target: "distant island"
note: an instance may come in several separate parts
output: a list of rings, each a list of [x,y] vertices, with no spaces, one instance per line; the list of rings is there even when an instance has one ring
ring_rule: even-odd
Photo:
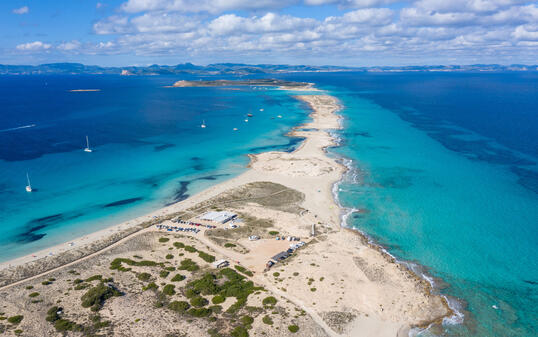
[[[0,65],[0,75],[28,75],[51,74],[68,74],[121,75],[125,76],[144,75],[174,75],[185,74],[210,76],[215,75],[245,75],[268,74],[299,72],[409,72],[492,72],[515,71],[538,71],[538,65],[522,65],[518,64],[510,65],[486,64],[464,65],[442,65],[420,66],[384,66],[362,67],[329,66],[285,65],[259,64],[255,65],[232,63],[223,63],[211,64],[204,66],[187,63],[175,65],[130,66],[122,67],[105,67],[75,63],[49,63],[51,64],[31,65]]]
[[[290,81],[275,79],[249,79],[247,80],[219,80],[193,81],[181,80],[174,83],[171,87],[210,87],[233,86],[273,86],[284,87],[303,88],[308,89],[312,87],[313,83],[299,82]]]

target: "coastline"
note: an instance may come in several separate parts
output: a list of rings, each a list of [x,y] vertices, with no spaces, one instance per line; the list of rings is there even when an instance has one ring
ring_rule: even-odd
[[[390,254],[359,231],[342,226],[345,215],[334,196],[335,188],[347,170],[346,166],[327,156],[327,148],[337,145],[337,141],[328,130],[341,129],[341,117],[335,113],[341,108],[335,97],[323,95],[293,96],[310,105],[312,121],[296,127],[290,132],[289,136],[306,138],[292,153],[266,152],[256,155],[248,155],[251,159],[247,172],[203,191],[183,201],[160,209],[143,216],[71,241],[51,248],[12,260],[0,263],[0,273],[4,274],[8,270],[14,270],[25,265],[42,263],[48,271],[43,270],[34,278],[99,254],[133,237],[152,230],[151,225],[173,217],[179,212],[231,189],[251,182],[268,181],[275,182],[302,192],[306,197],[302,206],[315,216],[320,224],[330,225],[325,241],[316,244],[314,251],[320,250],[319,244],[340,243],[342,247],[332,247],[335,256],[341,255],[343,249],[357,266],[354,249],[358,248],[362,255],[356,271],[362,272],[359,284],[345,284],[346,291],[371,291],[374,295],[361,298],[363,302],[355,304],[348,299],[342,299],[343,307],[358,312],[348,333],[359,336],[367,336],[368,331],[375,331],[380,336],[399,336],[407,334],[412,327],[424,327],[438,322],[453,313],[447,303],[431,293],[431,285],[395,260]],[[77,249],[86,251],[86,256],[71,255],[72,260],[54,268],[54,260]],[[314,294],[302,293],[298,288],[293,299],[297,303],[305,302]],[[321,297],[316,305],[308,306],[310,315],[320,314]],[[0,284],[0,291],[25,281],[28,277],[8,285]],[[266,285],[272,282],[265,277],[256,275],[256,280]],[[412,296],[395,295],[405,286]],[[389,302],[401,301],[397,309],[386,307]],[[402,314],[401,308],[411,306],[404,318],[395,318]],[[94,243],[106,241],[110,242],[103,249]],[[349,281],[357,280],[358,275],[349,275]],[[386,301],[377,301],[376,297],[387,297]],[[435,309],[436,313],[429,313],[429,309]],[[377,266],[375,270],[370,270],[370,266]],[[347,269],[336,269],[343,273]],[[379,279],[380,269],[383,277]],[[367,326],[366,332],[360,330]],[[296,270],[302,267],[294,265]],[[352,237],[359,237],[358,242]],[[327,248],[320,251],[327,252]]]

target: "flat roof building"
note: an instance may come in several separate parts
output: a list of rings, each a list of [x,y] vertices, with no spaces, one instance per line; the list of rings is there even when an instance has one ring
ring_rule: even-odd
[[[286,251],[282,251],[284,252],[281,252],[272,257],[272,260],[277,261],[275,262],[281,261],[289,257],[290,254]]]
[[[221,268],[225,267],[229,265],[229,262],[227,260],[221,259],[222,260],[218,260],[214,262],[213,263],[213,267],[217,268]]]
[[[217,222],[223,224],[227,222],[236,218],[238,216],[234,213],[233,213],[225,211],[215,212],[216,211],[212,211],[206,213],[199,218],[203,220],[204,220]]]

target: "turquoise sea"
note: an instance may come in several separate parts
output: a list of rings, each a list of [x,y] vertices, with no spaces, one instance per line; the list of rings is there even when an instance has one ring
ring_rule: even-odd
[[[343,74],[290,75],[288,79],[301,79],[316,83],[340,99],[343,105],[344,129],[336,134],[341,138],[341,145],[330,152],[342,158],[350,169],[344,180],[337,188],[338,201],[346,208],[345,223],[363,232],[417,272],[432,282],[437,290],[446,296],[458,315],[446,320],[442,331],[433,330],[414,332],[421,335],[500,337],[514,336],[538,336],[538,112],[538,73],[462,74],[409,73],[397,74]]]
[[[277,75],[286,79],[313,82],[342,101],[343,130],[335,133],[341,144],[329,150],[351,169],[334,191],[344,209],[345,224],[362,231],[419,274],[423,275],[447,298],[457,314],[444,322],[442,330],[414,331],[421,336],[538,336],[538,119],[538,73],[407,73],[385,74],[353,73],[299,73]],[[308,108],[283,91],[240,88],[164,88],[179,77],[62,76],[0,77],[0,214],[2,218],[0,261],[59,243],[161,207],[244,171],[248,153],[275,149],[292,150],[301,140],[286,138],[285,133],[308,118]],[[27,170],[36,193],[24,192]],[[69,89],[100,88],[100,92],[70,93]],[[82,152],[87,134],[95,152]],[[245,123],[249,111],[255,116]],[[208,128],[199,128],[204,119]]]
[[[0,240],[0,262],[57,244],[132,218],[185,198],[205,188],[243,172],[248,162],[247,154],[275,149],[292,150],[300,140],[284,137],[292,127],[304,121],[308,114],[301,103],[284,91],[258,88],[164,88],[178,79],[170,77],[67,76],[14,76],[0,78],[0,104],[2,111],[0,118],[0,214],[2,221]],[[34,192],[26,193],[26,173],[28,171]],[[88,134],[93,153],[83,152]],[[101,89],[97,92],[69,92],[73,89]],[[200,128],[204,120],[207,128]]]

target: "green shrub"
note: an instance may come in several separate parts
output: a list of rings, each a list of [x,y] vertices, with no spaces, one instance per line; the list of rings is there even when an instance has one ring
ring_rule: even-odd
[[[246,328],[242,326],[238,326],[232,330],[231,335],[233,337],[248,337],[249,335],[249,334]]]
[[[234,268],[244,274],[252,277],[253,275],[253,273],[242,266],[238,265],[237,264]]]
[[[214,306],[210,306],[209,309],[214,313],[218,314],[222,312],[222,306],[218,305],[212,305]]]
[[[173,282],[179,282],[185,279],[186,278],[185,276],[180,274],[176,274],[171,280]]]
[[[206,306],[209,302],[208,300],[203,297],[199,296],[197,296],[190,299],[190,304],[195,307],[202,307]]]
[[[18,324],[23,320],[24,316],[20,315],[16,315],[8,318],[7,321],[12,324]]]
[[[253,318],[250,316],[246,315],[241,318],[241,320],[242,324],[246,326],[249,325],[250,325],[254,322],[254,318]]]
[[[298,272],[294,272],[293,275],[293,276],[297,276],[300,274]]]
[[[209,263],[211,263],[215,261],[215,256],[211,255],[201,251],[200,250],[198,254],[200,258],[201,258],[205,261]]]
[[[271,235],[277,235],[280,233],[277,231],[269,231],[268,233]]]
[[[190,315],[194,317],[206,317],[210,315],[212,313],[210,309],[206,308],[192,308],[187,311],[187,313]]]
[[[46,320],[50,322],[53,322],[59,319],[60,317],[57,312],[63,309],[56,306],[52,306],[47,312]]]
[[[36,297],[40,295],[39,292],[33,292],[29,294],[29,297]]]
[[[175,267],[171,266],[164,268],[165,270],[170,271],[174,271],[177,269]]]
[[[26,286],[25,289],[29,290],[35,288],[33,286],[29,285],[30,286]]]
[[[221,295],[217,295],[212,298],[212,303],[214,304],[218,304],[223,303],[226,299],[227,298]]]
[[[150,283],[146,285],[146,286],[142,288],[144,290],[142,291],[153,290],[157,290],[158,288],[158,286],[153,282]]]
[[[74,285],[79,284],[83,282],[85,282],[81,279],[78,278],[74,280],[73,283]]]
[[[170,272],[165,270],[161,270],[159,274],[160,277],[162,278],[166,278],[169,274]]]
[[[187,258],[187,259],[181,261],[180,264],[179,270],[185,270],[193,272],[198,270],[199,268],[199,266],[195,262],[190,259]]]
[[[264,306],[273,306],[277,303],[277,299],[276,298],[272,296],[267,296],[269,297],[264,298],[262,302]]]
[[[264,323],[268,325],[272,325],[273,323],[273,321],[271,317],[267,315],[262,318],[263,323]]]
[[[274,271],[273,276],[276,277],[280,276],[280,273],[279,272],[275,272]]]
[[[295,333],[299,331],[299,327],[296,325],[290,325],[289,327],[288,325],[288,330],[293,333]]]
[[[313,292],[314,292],[318,289],[314,288],[309,289]]]
[[[232,243],[226,243],[225,242],[224,247],[229,248],[236,247],[236,245]]]
[[[191,246],[187,245],[183,248],[187,251],[191,253],[193,253],[197,252],[197,249]]]
[[[90,285],[91,284],[81,283],[83,284],[79,284],[74,287],[74,290],[80,290],[88,288]]]
[[[164,267],[164,263],[159,263],[152,261],[145,260],[139,261],[134,261],[130,259],[124,258],[116,258],[111,262],[110,269],[114,270],[123,271],[121,272],[129,271],[132,269],[130,268],[126,268],[122,266],[122,263],[124,263],[131,266],[145,266],[150,267],[160,265],[158,266]]]
[[[45,285],[49,285],[53,283],[50,281],[44,281],[40,284]]]
[[[101,283],[96,286],[89,289],[81,298],[82,302],[82,306],[86,308],[90,306],[92,311],[97,311],[101,309],[104,302],[107,299],[114,296],[120,296],[123,294],[114,288],[104,284],[105,283]]]
[[[164,257],[167,259],[173,259],[174,256],[172,254],[168,254]]]
[[[180,313],[184,313],[190,308],[190,304],[188,302],[182,301],[174,301],[168,304],[168,308],[176,312]]]
[[[234,314],[238,312],[246,303],[247,299],[245,298],[238,298],[236,302],[229,307],[226,312],[232,314]]]
[[[14,332],[17,336],[18,335],[22,334],[23,330],[19,329],[15,329],[17,330],[14,330]]]
[[[142,281],[146,281],[150,280],[151,276],[152,275],[146,272],[142,272],[144,273],[139,273],[137,276],[138,279]]]
[[[173,244],[176,248],[180,249],[178,248],[183,248],[186,246],[181,242],[174,242]]]
[[[170,296],[175,294],[176,293],[174,289],[175,289],[175,285],[169,284],[168,284],[164,286],[163,291],[164,294]]]
[[[86,279],[86,282],[90,282],[96,280],[102,280],[102,275],[94,275]]]
[[[84,330],[84,327],[74,322],[64,319],[60,318],[54,322],[54,326],[55,328],[58,332],[71,331],[80,332]]]
[[[169,238],[164,237],[160,237],[158,241],[161,243],[165,243],[169,241]]]

